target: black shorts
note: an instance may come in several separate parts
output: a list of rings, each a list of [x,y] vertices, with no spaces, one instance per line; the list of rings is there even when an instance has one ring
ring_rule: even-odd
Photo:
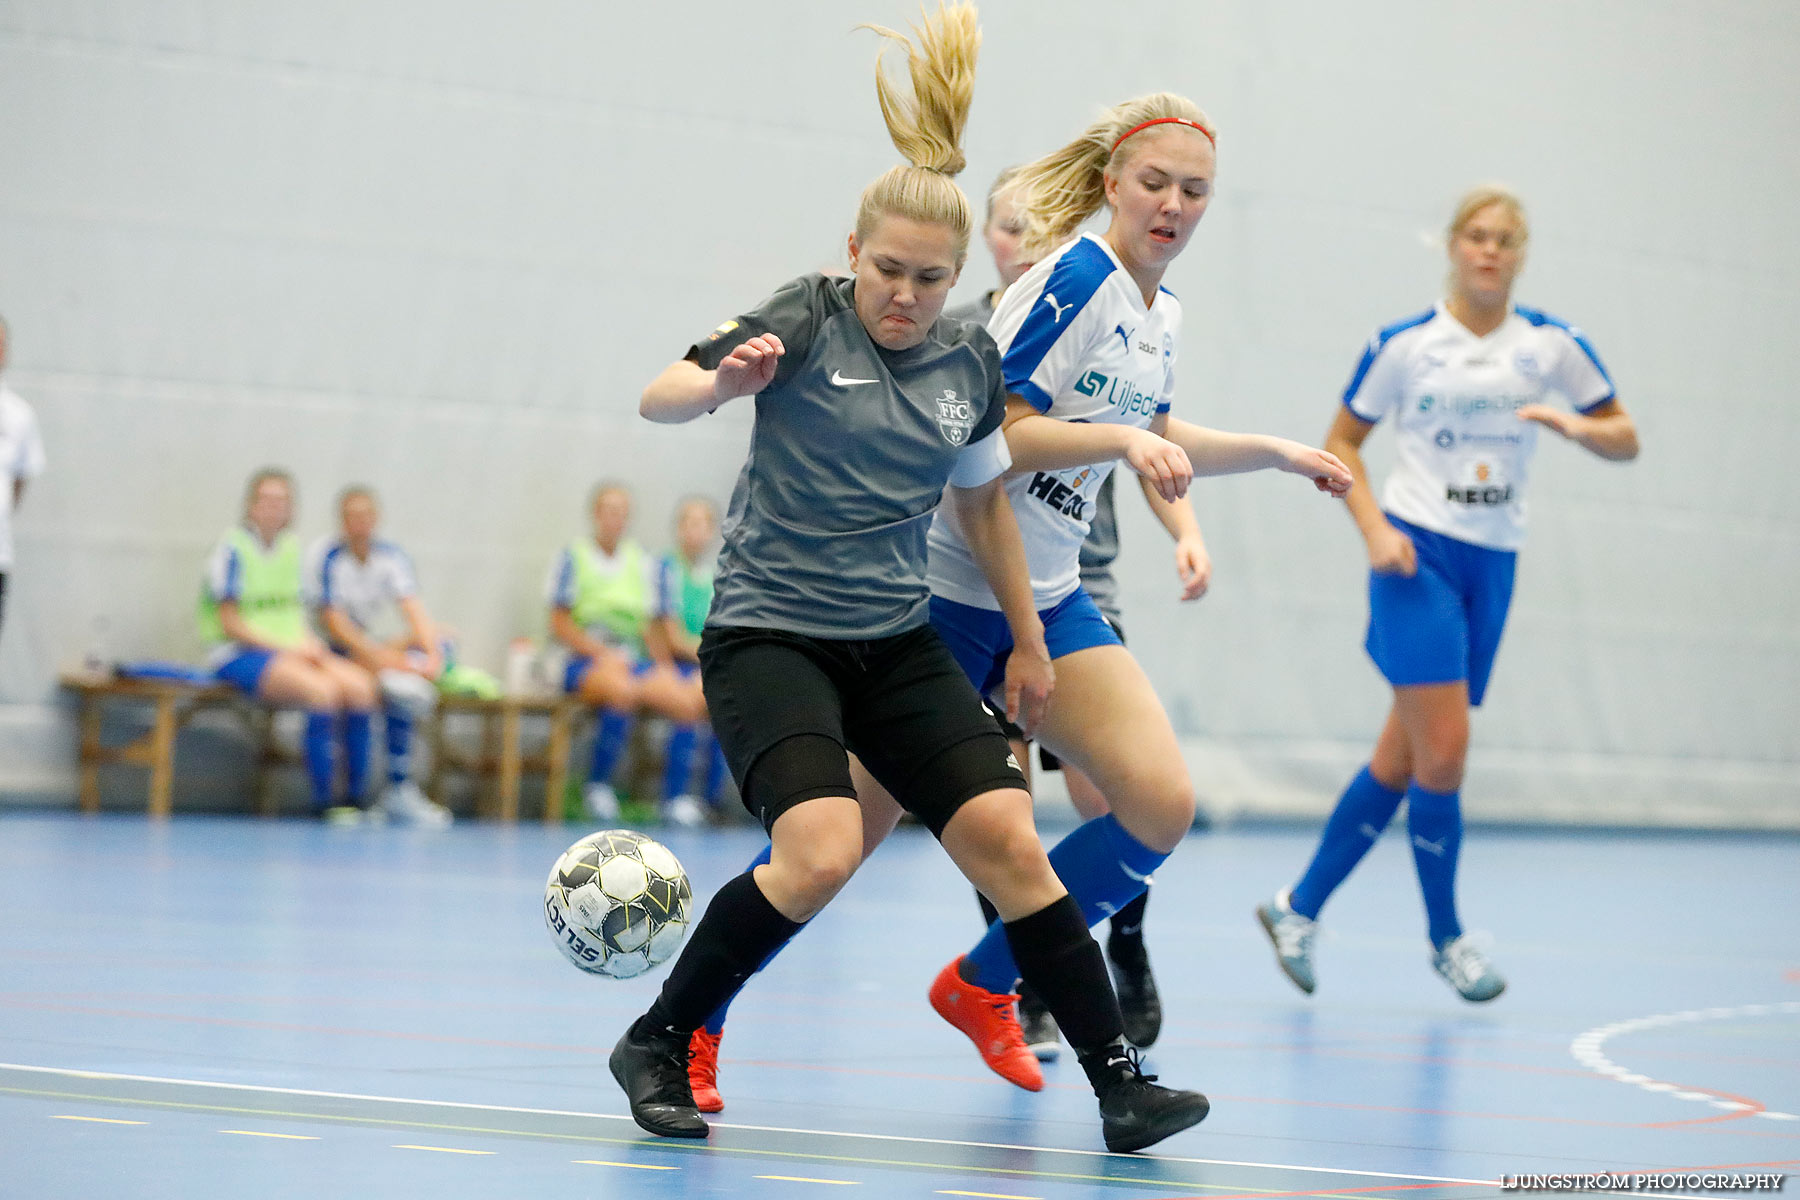
[[[902,806],[938,835],[962,804],[989,790],[1027,787],[1000,728],[934,629],[927,625],[890,637],[852,642],[749,627],[705,628],[698,651],[709,718],[747,808],[769,829],[783,812],[810,798],[854,794],[844,751],[853,752]]]
[[[1029,744],[1030,740],[1021,728],[1008,719],[1003,713],[998,718],[1003,731],[1010,741],[1025,742]],[[1060,771],[1062,764],[1059,758],[1040,744],[1037,748],[1040,768],[1045,771]],[[1118,636],[1122,645],[1126,641],[1121,622],[1111,615],[1103,614],[1107,623]]]

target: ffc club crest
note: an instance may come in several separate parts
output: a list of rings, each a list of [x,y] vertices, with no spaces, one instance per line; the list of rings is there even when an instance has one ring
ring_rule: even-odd
[[[954,390],[947,390],[935,400],[937,421],[941,434],[951,445],[960,447],[967,442],[974,424],[973,406],[967,401],[959,399]]]

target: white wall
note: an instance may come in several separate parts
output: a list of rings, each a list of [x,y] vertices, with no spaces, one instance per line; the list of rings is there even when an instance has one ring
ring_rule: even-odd
[[[479,0],[198,3],[0,2],[0,308],[14,327],[10,384],[38,407],[53,465],[28,498],[0,656],[0,795],[70,788],[69,726],[53,676],[98,637],[118,656],[189,656],[197,567],[255,466],[279,461],[301,478],[304,533],[326,530],[330,494],[353,478],[383,489],[391,532],[415,552],[433,608],[462,629],[474,659],[496,664],[508,636],[541,630],[539,581],[555,545],[581,528],[585,488],[606,474],[638,484],[640,534],[658,543],[677,493],[726,493],[742,455],[745,410],[670,430],[635,418],[637,391],[692,338],[794,274],[837,260],[859,188],[891,161],[869,82],[875,39],[848,30],[857,18],[904,22],[902,2],[640,5]],[[1102,104],[1163,86],[1194,95],[1221,126],[1219,198],[1169,282],[1188,308],[1182,411],[1218,425],[1319,438],[1367,333],[1433,299],[1443,264],[1430,238],[1465,185],[1497,177],[1524,193],[1535,222],[1520,298],[1581,322],[1601,349],[1643,431],[1643,459],[1623,468],[1545,443],[1512,623],[1489,702],[1478,718],[1469,806],[1478,816],[1800,825],[1800,538],[1785,471],[1800,445],[1788,381],[1800,377],[1795,92],[1800,10],[1783,0],[1717,6],[1654,0],[1489,5],[1226,2],[1155,6],[990,2],[966,184],[1066,139]],[[1206,481],[1195,492],[1218,568],[1212,596],[1178,612],[1160,534],[1134,501],[1123,506],[1128,626],[1193,753],[1212,807],[1320,811],[1379,727],[1385,690],[1362,654],[1362,551],[1348,518],[1292,480]],[[977,258],[965,289],[992,278]]]

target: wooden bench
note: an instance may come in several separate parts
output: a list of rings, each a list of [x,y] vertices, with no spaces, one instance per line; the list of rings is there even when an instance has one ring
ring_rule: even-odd
[[[156,679],[132,679],[87,672],[63,674],[60,683],[77,696],[79,708],[79,808],[86,814],[100,811],[99,771],[106,765],[133,765],[149,770],[148,814],[161,819],[172,814],[177,735],[196,715],[209,710],[226,710],[242,720],[252,735],[257,779],[255,809],[260,816],[273,817],[277,810],[271,768],[299,761],[296,755],[280,746],[273,735],[275,711],[225,684]],[[432,757],[427,792],[441,803],[446,776],[457,771],[492,782],[478,793],[477,815],[511,823],[518,819],[521,780],[526,771],[545,776],[544,823],[560,824],[571,743],[588,707],[564,696],[514,696],[491,699],[449,695],[440,697],[428,731]],[[109,746],[102,738],[106,710],[113,705],[150,706],[150,729],[123,743]],[[469,715],[480,722],[479,746],[467,751],[446,737],[446,718]],[[544,750],[526,753],[522,737],[525,718],[547,717],[550,732]]]
[[[591,710],[568,696],[552,695],[505,696],[493,699],[449,695],[441,696],[430,723],[431,768],[426,790],[433,799],[442,804],[445,775],[457,771],[493,781],[477,793],[477,815],[510,823],[518,820],[520,783],[526,771],[545,775],[544,823],[554,825],[561,823],[570,749],[579,721]],[[480,722],[479,746],[471,752],[456,745],[446,736],[446,721],[453,716],[472,716]],[[522,733],[526,717],[547,717],[549,724],[548,739],[542,752],[524,752]]]
[[[276,806],[268,768],[296,761],[293,755],[279,747],[272,736],[274,711],[248,700],[228,684],[156,679],[132,679],[91,672],[71,672],[60,677],[61,686],[77,694],[79,710],[79,808],[84,813],[99,812],[99,770],[104,765],[125,764],[149,769],[148,814],[159,819],[171,815],[177,733],[199,713],[216,708],[231,711],[249,726],[256,749],[257,790],[256,809],[261,816],[274,816]],[[120,745],[106,745],[102,737],[105,711],[112,704],[149,705],[152,711],[150,730]]]

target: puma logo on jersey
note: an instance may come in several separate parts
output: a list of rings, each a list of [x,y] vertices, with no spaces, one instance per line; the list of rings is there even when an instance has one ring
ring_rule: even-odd
[[[840,370],[834,370],[830,380],[835,386],[848,386],[860,384],[875,383],[879,380],[872,378],[867,379],[847,377],[842,374]]]
[[[1121,323],[1115,327],[1115,333],[1120,337],[1128,353],[1131,348],[1130,335],[1132,331],[1127,331]]]
[[[1043,297],[1043,301],[1052,307],[1054,315],[1054,323],[1059,324],[1062,313],[1074,306],[1071,304],[1059,304],[1052,293],[1046,292]]]

